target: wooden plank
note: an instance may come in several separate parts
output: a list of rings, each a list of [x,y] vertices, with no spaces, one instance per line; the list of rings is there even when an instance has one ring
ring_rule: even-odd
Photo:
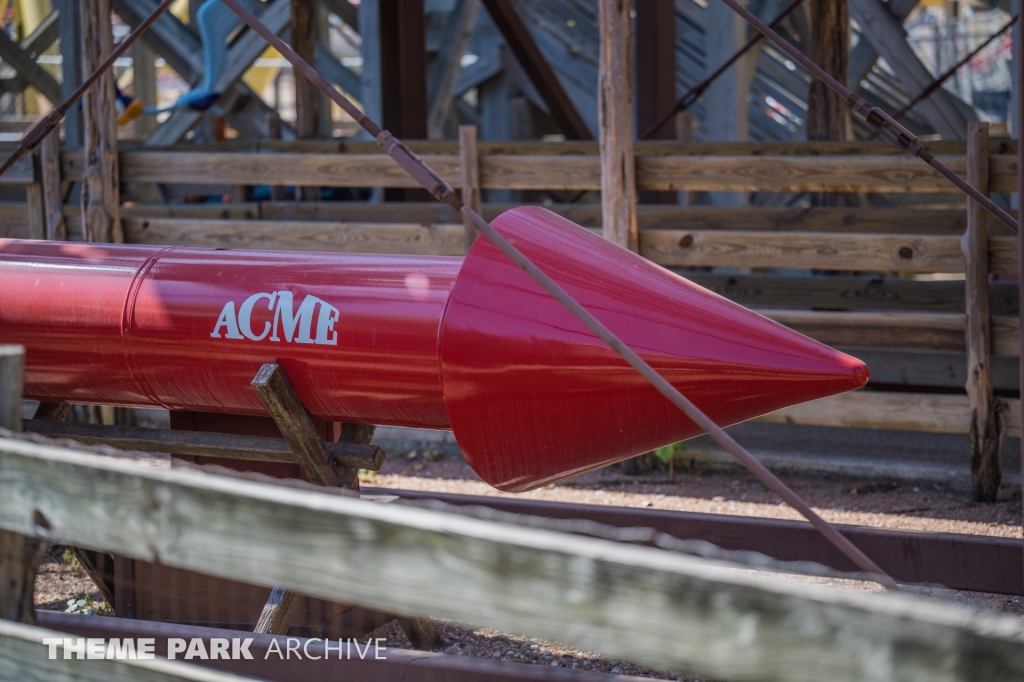
[[[38,416],[25,422],[24,430],[53,438],[68,438],[86,444],[103,444],[126,450],[236,459],[240,460],[297,463],[298,458],[285,439],[204,432],[182,431],[125,426],[108,426],[54,421]],[[385,452],[375,445],[323,441],[330,460],[341,466],[358,469],[379,470],[385,458]]]
[[[640,254],[662,266],[710,266],[804,268],[843,270],[897,271],[911,273],[958,273],[964,270],[963,258],[958,239],[951,236],[801,233],[744,232],[735,231],[643,230],[640,237]]]
[[[861,348],[948,351],[963,352],[965,348],[964,335],[965,315],[952,313],[874,312],[839,312],[792,310],[759,310],[761,314],[826,344],[848,348]]]
[[[481,184],[484,188],[507,189],[548,189],[589,190],[600,189],[601,183],[600,156],[526,156],[487,154],[481,152],[480,159]]]
[[[969,402],[968,412],[970,424],[972,497],[978,502],[995,502],[1001,481],[1003,445],[1005,441],[1004,406],[995,399],[993,391],[991,328],[988,294],[989,272],[989,249],[988,212],[979,204],[968,197],[968,226],[962,242],[965,259],[967,381],[966,386]],[[968,182],[987,197],[989,183],[988,124],[971,122],[968,128]]]
[[[64,217],[63,206],[63,188],[60,171],[60,144],[58,130],[56,129],[43,139],[41,146],[40,162],[42,198],[45,215],[45,238],[51,240],[65,240],[67,236],[67,230]]]
[[[166,245],[171,244],[215,248],[237,248],[334,252],[439,255],[463,256],[465,247],[465,231],[461,224],[448,225],[384,224],[291,222],[287,223],[237,220],[212,221],[179,219],[148,219],[128,218],[124,221],[129,243]]]
[[[357,470],[335,466],[312,421],[284,373],[277,364],[268,363],[263,365],[252,382],[253,387],[293,451],[303,471],[313,483],[322,486],[351,488]]]
[[[4,441],[0,449],[0,525],[15,531],[77,541],[131,557],[263,585],[275,585],[324,598],[358,602],[386,612],[429,613],[498,630],[546,638],[667,669],[686,669],[725,679],[789,680],[796,669],[809,679],[890,681],[911,675],[922,680],[1015,679],[1024,674],[1024,629],[1016,620],[894,593],[841,592],[736,570],[735,565],[662,550],[481,520],[432,510],[378,504],[340,496],[182,470],[155,470],[93,455],[17,441]],[[239,519],[245,519],[246,533],[237,533]]]
[[[46,212],[42,182],[33,182],[25,186],[26,198],[26,209],[30,238],[35,239],[45,239],[47,226]],[[38,167],[40,162],[39,152],[35,151],[30,154],[33,163]]]
[[[855,428],[905,430],[957,434],[968,434],[970,429],[970,405],[966,395],[891,393],[872,391],[856,391],[797,405],[757,418],[759,422]],[[1020,437],[1020,420],[1011,416],[1008,421],[1009,437]],[[1019,400],[1007,400],[1010,415],[1019,414]]]
[[[639,250],[638,230],[636,213],[637,185],[633,138],[633,61],[631,4],[611,0],[598,0],[599,14],[598,127],[601,169],[601,195],[603,236],[610,241],[634,252]]]
[[[798,308],[839,311],[894,310],[928,312],[964,312],[964,282],[948,280],[928,281],[885,277],[835,276],[728,275],[681,271],[683,277],[747,307],[768,308]],[[994,314],[1016,315],[1018,298],[1015,283],[988,283]]]
[[[0,179],[0,184],[7,185],[27,185],[38,181],[37,171],[31,155],[23,155]],[[3,158],[6,159],[9,155],[4,153]]]
[[[480,8],[480,0],[457,0],[449,13],[442,35],[438,52],[432,68],[428,85],[429,110],[427,128],[429,138],[444,138],[444,128],[452,109],[454,92],[461,66],[461,60],[471,39],[475,29]]]
[[[966,382],[966,357],[964,353],[860,349],[840,349],[867,363],[870,372],[869,386],[939,388],[961,390]],[[997,390],[1013,392],[1017,391],[1019,365],[1018,358],[997,356],[993,358],[994,385]]]
[[[0,620],[0,680],[45,680],[52,682],[240,682],[253,679],[194,665],[189,663],[158,658],[151,660],[142,660],[107,658],[99,659],[73,658],[74,654],[64,649],[64,642],[67,634],[23,624]],[[54,656],[50,655],[51,648],[44,642],[48,638],[59,639]]]
[[[919,159],[905,156],[867,156],[844,158],[821,156],[795,157],[735,156],[637,156],[636,173],[638,186],[643,189],[701,191],[805,191],[914,193],[952,193],[960,190]],[[957,173],[963,175],[966,169],[964,156],[943,156],[939,159]]]
[[[1015,154],[992,154],[990,158],[990,190],[994,193],[1015,193],[1017,189],[1017,158]]]
[[[61,90],[61,85],[20,46],[5,33],[0,31],[0,58],[12,67],[29,85],[33,87],[48,100],[53,107],[62,103]]]

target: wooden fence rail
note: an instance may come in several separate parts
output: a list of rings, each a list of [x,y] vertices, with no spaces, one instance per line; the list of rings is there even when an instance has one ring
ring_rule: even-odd
[[[547,638],[666,669],[685,670],[729,680],[827,679],[837,681],[1020,679],[1024,674],[1024,627],[1014,620],[902,595],[839,591],[757,575],[741,566],[644,547],[420,509],[183,470],[158,470],[71,450],[12,440],[0,440],[0,527],[23,534],[56,539],[172,566],[398,613],[439,616],[509,632]]]

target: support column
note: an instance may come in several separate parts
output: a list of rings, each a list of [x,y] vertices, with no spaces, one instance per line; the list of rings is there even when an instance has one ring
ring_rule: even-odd
[[[675,104],[676,94],[675,3],[658,0],[636,0],[635,6],[636,54],[636,116],[638,133],[642,134]],[[644,203],[677,204],[677,192],[639,191],[639,202]],[[676,133],[673,122],[670,118],[649,139],[675,139]]]
[[[746,141],[748,137],[748,110],[747,97],[749,92],[752,58],[757,53],[753,50],[739,60],[715,80],[705,93],[706,114],[705,121],[705,136],[708,141]],[[708,3],[706,13],[706,69],[709,74],[734,55],[746,43],[747,25],[738,15],[722,2],[714,1]],[[728,192],[710,192],[712,203],[716,205],[746,205],[746,193]]]
[[[146,107],[157,107],[157,91],[155,59],[157,54],[140,39],[131,48],[133,63],[133,95]],[[155,129],[157,122],[155,116],[143,115],[134,121],[135,138],[143,140]]]
[[[34,585],[39,564],[48,544],[40,539],[27,537],[9,530],[0,530],[0,618],[30,624],[35,624]],[[16,432],[22,431],[21,404],[24,382],[25,348],[18,345],[0,345],[0,427]]]
[[[425,21],[424,0],[377,0],[379,9],[379,28],[381,91],[381,120],[384,128],[404,140],[427,139],[427,98],[426,75],[427,60],[425,40]],[[415,189],[387,188],[385,192],[385,199],[395,201],[427,201],[428,196],[425,190]]]
[[[80,0],[54,0],[54,6],[59,12],[59,30],[60,50],[62,58],[62,73],[61,94],[65,101],[82,82],[81,61],[81,39],[82,33]],[[65,145],[70,148],[80,148],[83,143],[82,115],[78,107],[72,107],[67,113],[64,119]]]
[[[113,76],[108,70],[83,96],[85,162],[81,202],[85,242],[124,243],[124,237],[119,214],[119,180],[117,157],[115,92]],[[85,73],[92,73],[113,49],[110,0],[81,0],[82,24],[82,68]]]
[[[994,502],[1000,487],[1006,429],[1006,406],[993,395],[990,307],[988,293],[989,228],[987,211],[976,202],[968,198],[967,229],[962,240],[965,262],[967,378],[966,388],[970,406],[970,426],[972,497],[977,501]],[[968,129],[968,182],[987,195],[989,191],[989,175],[988,124],[971,122]]]
[[[464,125],[459,127],[461,198],[463,202],[478,214],[482,215],[482,206],[479,171],[479,161],[477,145],[477,127]],[[471,220],[463,218],[466,240],[466,249],[467,253],[472,246],[479,234],[479,230]]]
[[[599,0],[600,32],[599,81],[598,85],[599,139],[602,171],[601,188],[603,231],[605,238],[633,251],[638,251],[635,168],[633,134],[633,82],[630,3],[617,0]]]
[[[292,47],[299,57],[306,61],[315,68],[316,20],[317,9],[315,0],[291,0],[291,11],[290,24]],[[319,91],[313,83],[296,70],[294,74],[296,111],[295,128],[297,139],[316,139],[318,134]],[[296,187],[296,201],[315,201],[319,199],[319,187]]]
[[[811,0],[808,6],[809,10],[812,39],[810,58],[841,83],[846,82],[850,39],[849,16],[846,0]],[[848,139],[850,121],[848,104],[844,98],[829,88],[821,80],[814,78],[811,82],[809,90],[806,135],[808,141],[827,140],[843,141]],[[844,195],[840,193],[821,193],[814,196],[814,203],[825,206],[840,206],[844,204]]]

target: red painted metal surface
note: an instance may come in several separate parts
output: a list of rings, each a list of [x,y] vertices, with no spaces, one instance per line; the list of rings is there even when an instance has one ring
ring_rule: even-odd
[[[262,252],[0,241],[0,342],[27,346],[26,396],[37,399],[244,414],[266,414],[249,383],[263,362],[280,362],[312,415],[327,420],[453,430],[468,460],[485,481],[503,490],[522,491],[699,434],[694,425],[485,239],[478,239],[466,258]],[[720,424],[732,424],[797,403],[857,388],[867,381],[867,368],[859,362],[703,289],[541,208],[518,208],[501,215],[492,225]]]

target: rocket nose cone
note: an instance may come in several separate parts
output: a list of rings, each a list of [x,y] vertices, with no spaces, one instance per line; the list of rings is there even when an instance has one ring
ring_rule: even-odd
[[[701,430],[484,237],[468,253],[452,291],[441,330],[441,366],[444,395],[452,429],[469,463],[486,482],[502,490],[523,491],[699,435]],[[869,377],[865,364],[716,295],[544,209],[524,206],[507,212],[491,223],[496,229],[718,424],[729,425],[799,403],[862,387]]]

